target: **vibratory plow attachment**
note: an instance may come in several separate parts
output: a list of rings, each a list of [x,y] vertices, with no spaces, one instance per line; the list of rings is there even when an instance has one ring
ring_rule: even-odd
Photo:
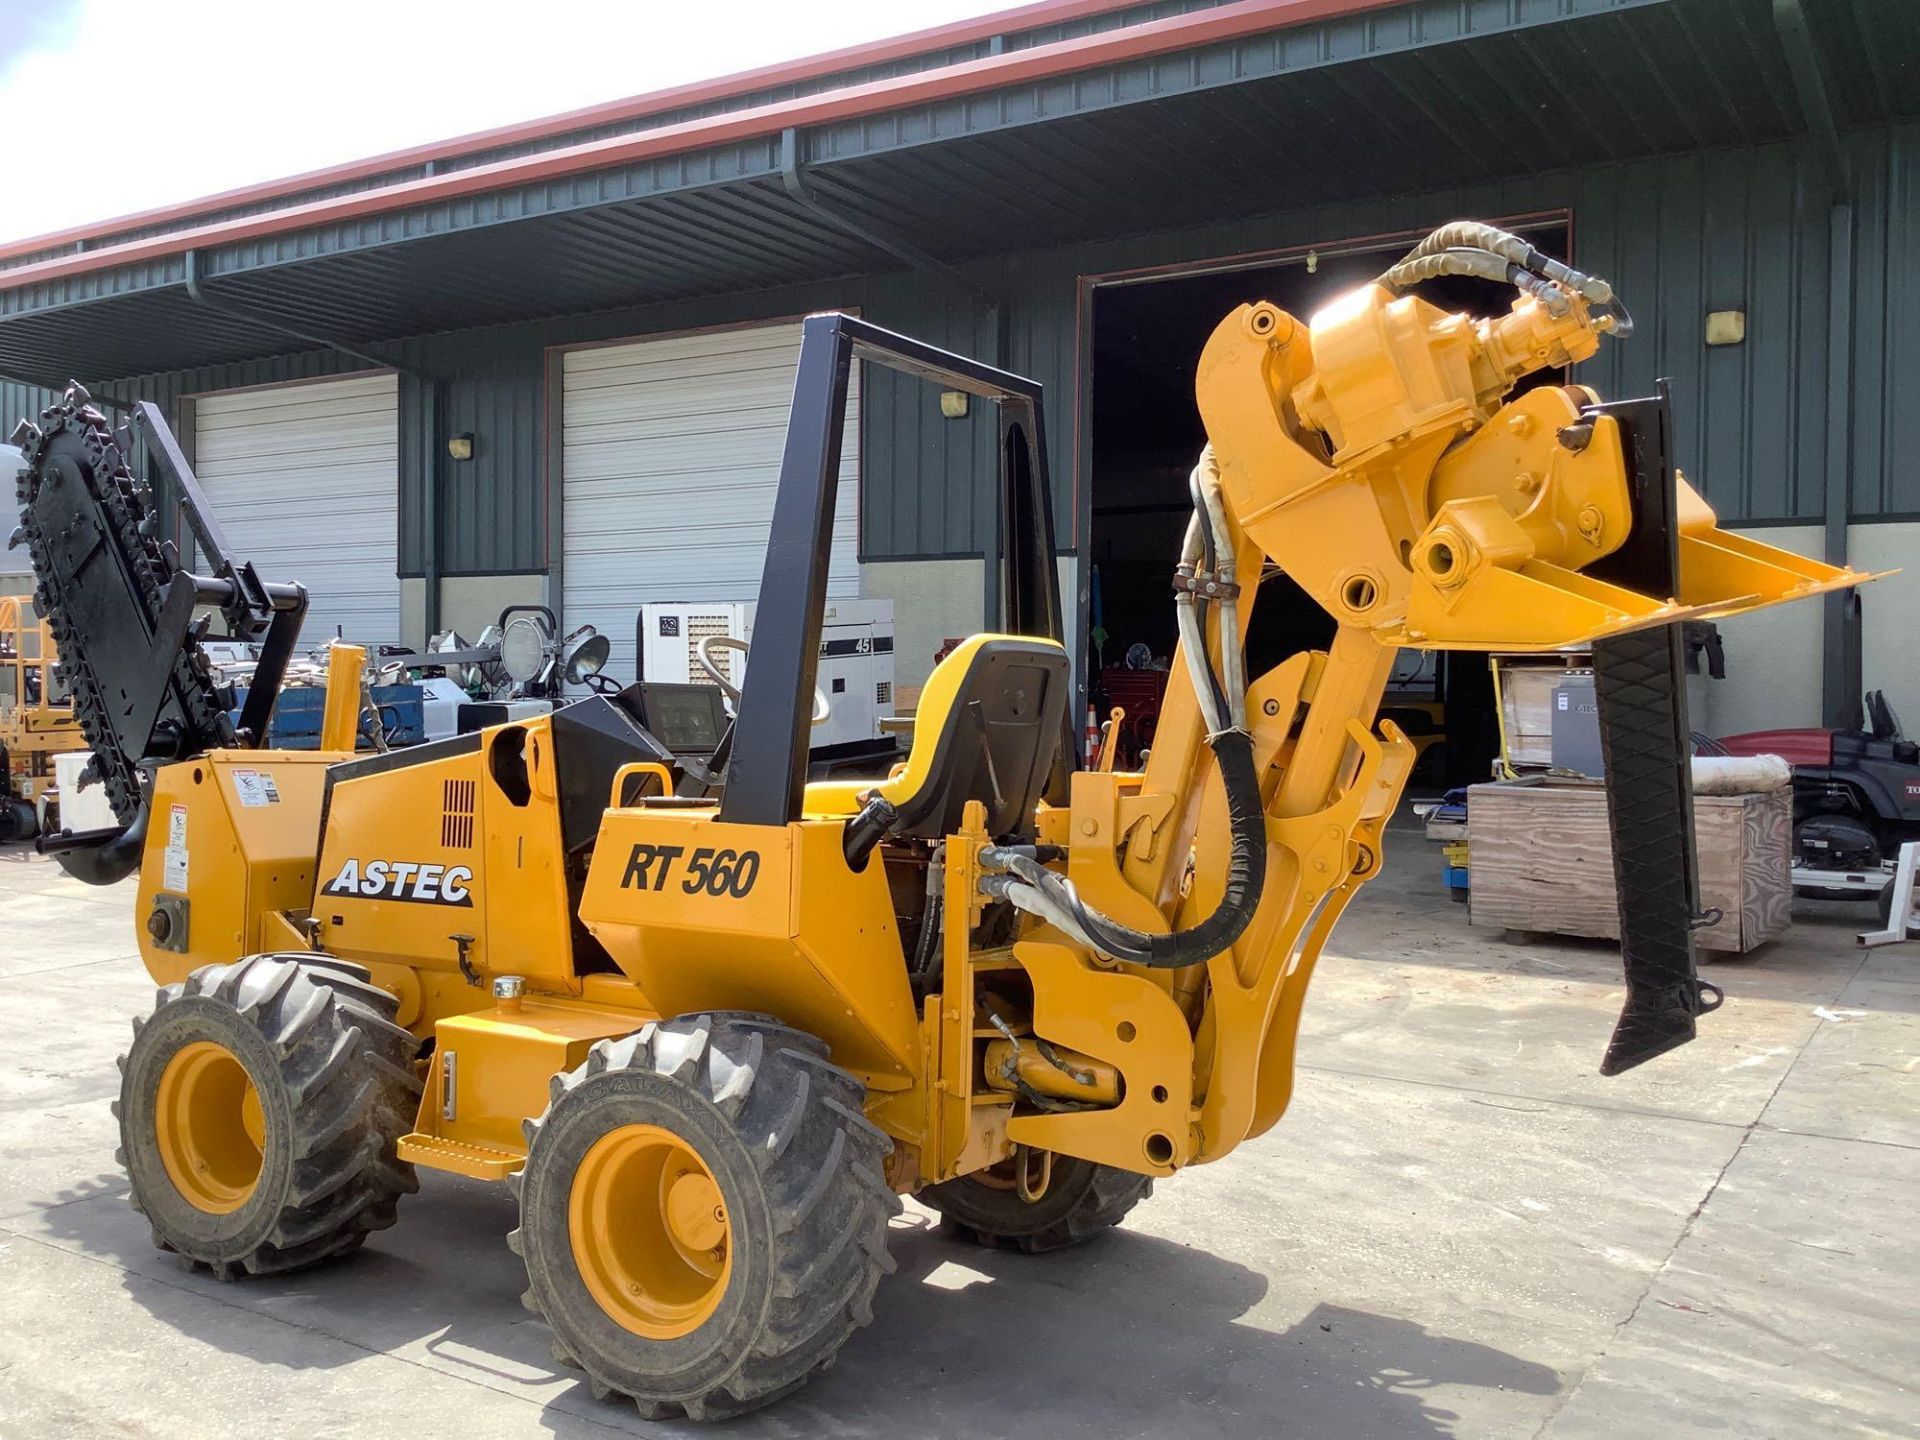
[[[1637,612],[1614,599],[1591,637],[1626,997],[1600,1068],[1604,1075],[1615,1075],[1695,1038],[1696,1018],[1721,1004],[1721,991],[1697,976],[1694,931],[1721,918],[1701,907],[1694,839],[1689,722],[1679,620],[1724,616],[1852,586],[1871,578],[1721,532],[1712,512],[1670,465],[1670,406],[1664,393],[1657,398],[1588,407],[1584,415],[1596,425],[1609,424],[1619,435],[1631,522],[1619,546],[1590,565],[1580,579],[1600,581],[1643,607]]]
[[[1722,992],[1697,976],[1694,931],[1721,918],[1701,909],[1694,842],[1690,741],[1680,621],[1717,618],[1853,586],[1873,578],[1719,531],[1712,511],[1670,465],[1670,408],[1664,393],[1654,399],[1584,406],[1573,445],[1606,444],[1604,459],[1624,504],[1584,506],[1574,517],[1602,552],[1577,570],[1493,553],[1472,539],[1463,548],[1480,566],[1455,588],[1481,594],[1448,599],[1439,583],[1411,593],[1409,630],[1427,628],[1475,648],[1592,648],[1626,995],[1600,1071],[1615,1075],[1695,1038],[1697,1017],[1719,1006]],[[1444,532],[1456,503],[1444,507],[1414,552],[1414,574],[1432,570],[1433,533]],[[1480,520],[1521,528],[1504,507],[1489,499]]]
[[[1693,1038],[1696,1017],[1719,1004],[1719,991],[1696,977],[1693,931],[1716,917],[1701,914],[1693,850],[1690,750],[1679,632],[1684,619],[1715,619],[1846,588],[1877,577],[1821,563],[1719,530],[1713,512],[1672,467],[1667,397],[1599,404],[1581,387],[1544,386],[1513,399],[1463,439],[1442,430],[1422,458],[1416,444],[1327,459],[1279,436],[1265,389],[1229,396],[1207,418],[1247,535],[1335,615],[1391,646],[1500,652],[1591,650],[1594,660],[1627,998],[1601,1069],[1616,1074]],[[1344,537],[1346,550],[1324,543],[1328,534]]]
[[[1697,976],[1694,931],[1720,918],[1701,909],[1693,835],[1690,737],[1679,622],[1724,617],[1854,586],[1879,577],[1836,567],[1719,530],[1712,510],[1671,466],[1671,412],[1665,393],[1653,399],[1585,405],[1555,436],[1565,465],[1549,469],[1545,495],[1559,503],[1560,519],[1517,509],[1510,497],[1484,493],[1443,500],[1409,554],[1411,577],[1404,632],[1389,624],[1378,633],[1391,643],[1486,650],[1592,650],[1626,992],[1623,1009],[1601,1064],[1602,1074],[1615,1075],[1695,1038],[1696,1018],[1718,1006],[1722,992]],[[1526,431],[1510,415],[1544,408],[1569,392],[1536,391],[1512,403],[1505,414],[1435,467],[1435,498],[1446,496],[1450,465],[1483,478],[1491,468],[1472,452]],[[1579,467],[1590,457],[1596,468],[1583,488]]]
[[[1196,394],[1210,440],[1204,458],[1241,533],[1243,570],[1256,557],[1288,575],[1335,619],[1389,647],[1504,652],[1593,652],[1627,998],[1601,1069],[1615,1074],[1693,1038],[1696,1018],[1721,998],[1695,973],[1694,930],[1715,918],[1701,913],[1693,854],[1690,738],[1678,627],[1855,586],[1873,577],[1722,532],[1711,509],[1674,468],[1668,396],[1605,403],[1586,385],[1545,382],[1515,393],[1522,378],[1592,359],[1603,335],[1625,336],[1631,324],[1610,285],[1541,257],[1524,240],[1468,221],[1440,229],[1376,281],[1338,296],[1304,323],[1265,301],[1242,306],[1216,326],[1197,367]],[[1439,273],[1507,279],[1520,293],[1505,314],[1478,319],[1446,312],[1408,292]]]

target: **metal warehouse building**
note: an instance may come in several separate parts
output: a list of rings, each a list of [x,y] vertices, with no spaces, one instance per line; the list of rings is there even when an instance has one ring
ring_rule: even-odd
[[[1082,645],[1098,623],[1109,653],[1162,613],[1194,448],[1190,368],[1208,331],[1230,305],[1262,295],[1298,312],[1381,268],[1416,234],[1457,216],[1503,221],[1613,281],[1641,323],[1576,377],[1622,399],[1671,380],[1681,466],[1728,523],[1805,552],[1876,569],[1920,560],[1920,364],[1920,7],[1911,0],[1050,0],[980,20],[371,160],[0,248],[0,404],[10,425],[72,375],[109,401],[157,400],[174,422],[240,550],[315,592],[312,632],[411,641],[450,625],[471,634],[506,601],[543,601],[616,637],[615,671],[630,668],[634,609],[642,600],[750,599],[757,583],[801,315],[833,307],[1032,375],[1047,385],[1058,532]],[[899,679],[922,678],[942,637],[977,625],[984,600],[992,435],[979,415],[948,418],[927,388],[880,371],[863,377],[846,459],[835,581],[841,593],[902,597]],[[1813,723],[1845,702],[1844,608],[1802,605],[1727,627],[1728,679],[1713,686],[1703,729]],[[1920,673],[1905,635],[1920,602],[1920,569],[1865,594],[1864,676],[1920,715]]]

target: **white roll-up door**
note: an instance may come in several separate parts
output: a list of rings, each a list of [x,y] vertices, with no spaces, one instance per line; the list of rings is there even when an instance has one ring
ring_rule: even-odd
[[[390,374],[203,396],[195,400],[194,451],[196,473],[236,558],[252,562],[266,581],[298,581],[309,589],[310,607],[303,631],[303,648],[322,645],[338,633],[357,643],[398,642],[401,632],[397,571],[398,493],[397,380]]]
[[[635,624],[640,604],[649,601],[753,601],[758,595],[798,358],[802,327],[796,322],[569,351],[563,357],[564,615],[568,628],[591,622],[613,642],[606,673],[624,682],[635,678]],[[859,421],[857,364],[849,396],[828,586],[830,596],[859,595],[857,487]]]

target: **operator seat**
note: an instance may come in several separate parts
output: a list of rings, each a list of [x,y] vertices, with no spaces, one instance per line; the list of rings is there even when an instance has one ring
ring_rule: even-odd
[[[922,690],[908,759],[889,779],[821,782],[807,786],[805,809],[810,816],[852,815],[875,793],[892,805],[898,814],[886,831],[893,836],[937,839],[958,829],[966,802],[977,799],[987,807],[987,833],[998,837],[1028,830],[1064,740],[1071,682],[1069,655],[1055,640],[987,634],[968,638],[938,664]]]

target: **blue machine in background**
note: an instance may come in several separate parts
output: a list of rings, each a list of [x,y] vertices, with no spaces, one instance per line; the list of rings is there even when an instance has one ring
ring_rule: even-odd
[[[323,688],[302,686],[285,688],[279,696],[269,723],[268,743],[272,748],[317,750],[326,694]],[[371,692],[372,703],[379,712],[389,746],[406,746],[425,742],[425,691],[417,683],[374,687]],[[356,748],[366,750],[374,749],[371,735],[364,723]],[[246,688],[238,688],[233,716],[236,724],[247,697]]]

